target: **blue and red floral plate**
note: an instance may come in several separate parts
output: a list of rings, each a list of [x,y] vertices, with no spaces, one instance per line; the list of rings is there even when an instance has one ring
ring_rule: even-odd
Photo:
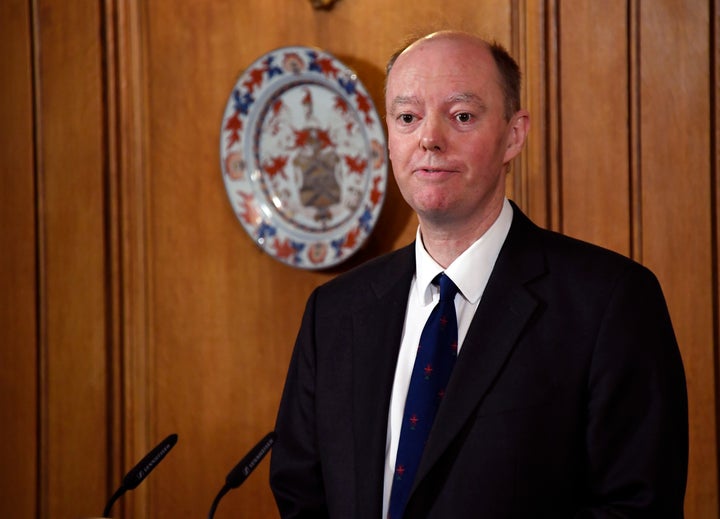
[[[361,247],[373,230],[379,215],[385,195],[388,165],[384,129],[371,98],[355,73],[329,54],[314,48],[295,46],[277,49],[260,57],[241,74],[226,105],[221,129],[220,150],[222,172],[227,195],[242,226],[259,247],[275,259],[295,267],[307,269],[327,268],[343,262]]]

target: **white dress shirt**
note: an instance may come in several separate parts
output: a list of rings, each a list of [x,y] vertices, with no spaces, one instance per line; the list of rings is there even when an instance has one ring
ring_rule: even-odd
[[[443,269],[424,249],[419,227],[415,242],[416,272],[410,286],[407,309],[391,397],[387,433],[384,477],[383,518],[387,516],[390,495],[406,397],[422,330],[432,310],[439,300],[439,288],[431,282]],[[500,215],[487,231],[444,270],[459,289],[455,302],[458,325],[458,355],[460,355],[463,342],[502,246],[510,229],[513,213],[510,203],[505,199]]]

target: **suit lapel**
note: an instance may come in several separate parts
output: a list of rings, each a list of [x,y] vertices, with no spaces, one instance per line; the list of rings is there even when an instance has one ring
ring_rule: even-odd
[[[382,507],[382,484],[389,404],[407,303],[409,287],[415,270],[414,249],[412,245],[401,250],[382,274],[377,276],[370,286],[370,296],[356,312],[353,318],[353,418],[356,487],[357,505],[360,517],[380,516]]]
[[[435,419],[436,426],[431,432],[416,479],[415,486],[426,476],[469,420],[503,368],[523,329],[537,308],[538,302],[525,287],[526,283],[545,273],[545,265],[542,252],[537,242],[537,232],[533,230],[534,226],[515,206],[513,223],[465,339],[442,404]]]

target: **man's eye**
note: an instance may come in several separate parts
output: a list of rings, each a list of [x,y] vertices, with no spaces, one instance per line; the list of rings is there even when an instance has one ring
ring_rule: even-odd
[[[472,115],[469,113],[460,113],[455,116],[457,121],[464,123],[470,122],[472,119]]]
[[[402,122],[408,124],[413,122],[414,118],[414,116],[410,114],[401,114],[399,118],[401,121]]]

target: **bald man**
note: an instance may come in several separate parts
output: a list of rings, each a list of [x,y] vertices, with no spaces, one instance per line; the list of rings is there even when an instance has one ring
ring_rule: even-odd
[[[415,243],[365,264],[317,288],[309,299],[295,346],[278,415],[270,481],[282,518],[553,518],[682,518],[687,468],[687,400],[683,366],[661,288],[652,272],[626,257],[537,227],[505,196],[504,185],[510,162],[522,151],[529,128],[529,113],[520,107],[520,69],[504,49],[467,33],[444,31],[418,39],[390,60],[385,93],[390,158],[398,188],[419,219]],[[418,416],[409,412],[414,374],[425,338],[423,331],[439,299],[438,276],[443,274],[457,290],[448,311],[454,310],[454,364],[431,416],[429,432],[418,452],[407,450],[407,436],[415,427]]]

